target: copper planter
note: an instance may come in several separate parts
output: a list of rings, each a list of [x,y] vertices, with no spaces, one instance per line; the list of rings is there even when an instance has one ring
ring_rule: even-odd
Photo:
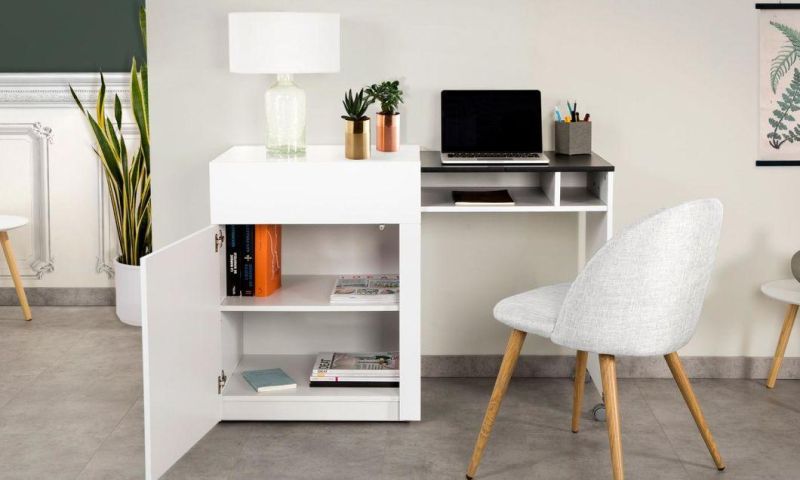
[[[345,158],[354,160],[369,159],[370,155],[370,122],[368,118],[363,120],[345,120]]]
[[[397,152],[399,145],[399,125],[400,121],[399,114],[390,114],[378,113],[376,127],[376,150],[384,152]]]

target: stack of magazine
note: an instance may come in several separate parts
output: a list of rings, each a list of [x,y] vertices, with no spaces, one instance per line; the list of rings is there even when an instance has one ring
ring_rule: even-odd
[[[347,353],[322,352],[318,355],[309,380],[311,387],[399,387],[399,352]]]
[[[357,305],[364,304],[376,304],[399,303],[399,276],[395,274],[383,274],[381,275],[343,275],[338,277],[330,297],[330,303],[335,304],[353,304]]]

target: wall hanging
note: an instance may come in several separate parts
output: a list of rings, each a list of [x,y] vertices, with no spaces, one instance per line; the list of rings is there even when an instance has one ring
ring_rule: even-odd
[[[757,166],[800,166],[800,3],[757,3],[755,8],[759,10],[759,133]]]

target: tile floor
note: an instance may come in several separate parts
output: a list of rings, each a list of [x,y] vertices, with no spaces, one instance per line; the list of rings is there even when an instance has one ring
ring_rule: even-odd
[[[140,331],[117,322],[110,307],[35,307],[33,323],[22,322],[17,308],[0,306],[0,479],[143,479],[143,428],[142,424]],[[485,379],[424,379],[422,423],[377,424],[347,423],[220,423],[164,476],[169,480],[238,479],[387,479],[462,479],[493,380]],[[621,380],[620,391],[626,473],[628,479],[800,479],[800,381],[780,381],[776,390],[767,391],[759,380],[696,380],[693,384],[729,469],[717,473],[678,391],[671,380]],[[580,435],[569,433],[571,385],[567,379],[516,379],[510,388],[478,474],[480,479],[540,479],[611,478],[605,424],[594,422],[587,410]],[[597,395],[588,388],[587,407],[597,402]]]

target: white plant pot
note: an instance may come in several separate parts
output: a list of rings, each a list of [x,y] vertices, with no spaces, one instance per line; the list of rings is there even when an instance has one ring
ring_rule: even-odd
[[[140,280],[141,270],[139,266],[133,266],[120,263],[116,259],[114,262],[114,269],[116,293],[116,313],[120,321],[126,324],[134,326],[141,326],[142,321],[141,306],[141,291]]]

